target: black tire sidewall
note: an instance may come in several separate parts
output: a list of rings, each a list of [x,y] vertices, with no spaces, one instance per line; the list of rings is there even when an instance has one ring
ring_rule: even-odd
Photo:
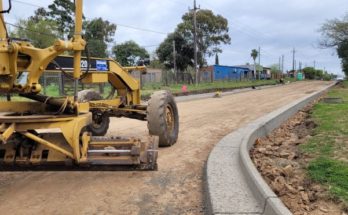
[[[173,145],[177,141],[179,128],[179,123],[178,110],[173,96],[170,92],[166,91],[159,91],[154,93],[149,101],[147,114],[148,126],[150,134],[153,135],[159,136],[159,146],[164,147]],[[165,114],[167,106],[170,106],[174,119],[174,128],[169,132],[166,121],[166,116]]]
[[[93,124],[92,124],[88,126],[88,130],[92,133],[93,136],[104,136],[107,132],[109,127],[110,119],[107,113],[103,113],[102,117],[102,121],[99,125],[101,126],[97,127],[94,127]],[[94,112],[93,114],[95,114]]]
[[[93,124],[87,126],[87,130],[91,132],[93,136],[103,136],[107,133],[109,126],[110,121],[109,116],[105,111],[102,115],[102,122],[101,122],[99,127],[94,127]],[[79,92],[78,95],[78,101],[81,102],[97,101],[103,99],[103,98],[100,94],[93,90],[89,89],[88,90],[84,90]],[[93,115],[98,114],[100,114],[96,112],[92,112]]]

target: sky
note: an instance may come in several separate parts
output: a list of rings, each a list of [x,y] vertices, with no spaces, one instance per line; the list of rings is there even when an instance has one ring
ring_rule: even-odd
[[[348,11],[348,0],[342,0],[213,0],[196,0],[201,9],[209,9],[227,19],[229,24],[229,32],[231,39],[231,44],[222,46],[223,53],[219,55],[220,65],[239,65],[247,63],[252,63],[251,50],[261,48],[261,65],[268,66],[279,63],[280,56],[284,55],[284,70],[292,70],[292,51],[295,47],[297,69],[301,61],[303,66],[313,66],[315,60],[317,69],[325,69],[329,72],[337,74],[343,74],[335,49],[323,49],[318,46],[321,36],[319,30],[322,24],[331,19],[343,17]],[[183,14],[193,7],[193,0],[84,0],[84,15],[89,19],[100,17],[118,25],[114,40],[116,44],[129,40],[133,40],[147,49],[150,53],[154,53],[159,44],[166,38],[167,34],[174,31]],[[40,6],[47,7],[53,0],[13,0],[13,8],[10,14],[4,16],[9,23],[15,23],[18,19],[30,16]],[[208,59],[208,63],[214,63],[214,58]]]

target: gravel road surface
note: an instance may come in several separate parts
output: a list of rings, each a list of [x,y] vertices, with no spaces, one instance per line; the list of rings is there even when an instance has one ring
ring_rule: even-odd
[[[159,171],[131,172],[102,172],[94,171],[86,172],[72,171],[22,172],[0,172],[0,211],[1,215],[10,214],[75,214],[166,214],[200,214],[204,212],[203,191],[203,169],[209,153],[217,142],[227,134],[244,125],[295,100],[305,96],[322,88],[330,83],[319,82],[299,82],[284,86],[241,93],[222,97],[183,102],[178,104],[180,119],[180,129],[178,142],[173,147],[160,149],[158,163]],[[116,135],[137,136],[141,137],[147,135],[146,122],[127,119],[112,119],[108,134]]]

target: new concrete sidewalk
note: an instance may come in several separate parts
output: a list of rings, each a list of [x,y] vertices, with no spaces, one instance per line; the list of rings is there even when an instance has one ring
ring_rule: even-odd
[[[215,94],[216,93],[203,93],[205,94],[200,94],[184,96],[179,96],[175,97],[175,100],[178,102],[184,102],[188,101],[199,100],[208,98],[212,98]],[[271,85],[256,87],[256,89],[252,89],[251,87],[247,88],[236,89],[222,93],[222,96],[230,95],[240,93],[252,91],[265,89],[277,87],[285,86],[287,85],[278,84],[276,85]]]
[[[320,91],[309,95],[273,112],[238,130],[224,137],[215,147],[212,151],[208,159],[205,172],[206,176],[205,185],[206,193],[207,214],[279,214],[292,214],[283,204],[266,183],[253,164],[249,155],[249,151],[257,138],[268,135],[274,129],[278,127],[290,117],[309,103],[317,98],[327,91],[333,84],[326,86]]]

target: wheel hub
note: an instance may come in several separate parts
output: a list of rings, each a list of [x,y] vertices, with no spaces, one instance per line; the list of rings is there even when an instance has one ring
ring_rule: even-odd
[[[165,113],[166,115],[165,114],[166,118],[166,122],[168,130],[172,131],[174,128],[174,119],[172,107],[169,105],[167,105]]]

